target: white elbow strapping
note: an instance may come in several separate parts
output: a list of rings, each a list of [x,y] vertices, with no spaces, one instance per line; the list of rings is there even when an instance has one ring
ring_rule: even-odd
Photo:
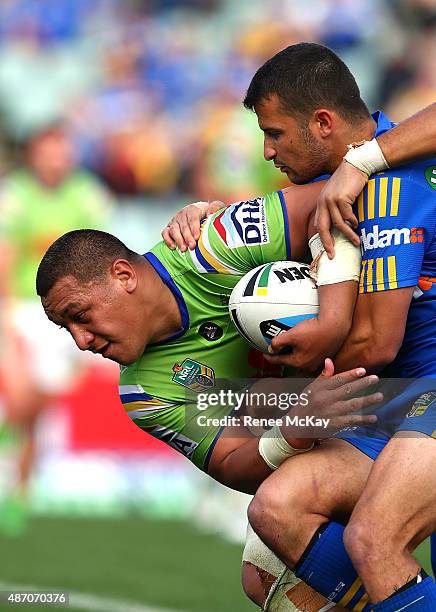
[[[330,261],[320,239],[319,234],[315,234],[309,241],[309,245],[313,259],[311,266],[311,276],[318,286],[333,284],[352,280],[357,282],[360,276],[361,258],[361,248],[354,246],[339,230],[333,229],[333,235],[335,242],[335,257]]]
[[[286,440],[282,434],[279,426],[275,425],[271,430],[267,431],[260,437],[258,447],[259,453],[270,469],[275,470],[287,459],[292,456],[313,450],[314,442],[310,447],[302,449],[297,449],[291,446]]]

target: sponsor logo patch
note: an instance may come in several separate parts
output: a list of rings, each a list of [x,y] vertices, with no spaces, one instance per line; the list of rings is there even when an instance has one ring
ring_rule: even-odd
[[[174,364],[173,369],[174,373],[172,379],[175,382],[198,393],[205,391],[215,386],[215,378],[214,369],[207,366],[187,357],[181,364]]]
[[[263,244],[267,244],[270,242],[265,209],[265,199],[261,197],[253,200],[243,201],[231,206],[218,215],[213,222],[214,227],[223,242],[230,248],[235,248],[243,246],[253,246]]]
[[[405,228],[380,230],[378,225],[374,225],[371,231],[367,232],[365,228],[362,229],[361,236],[363,250],[366,251],[382,248],[390,247],[391,245],[412,244],[420,243],[424,242],[424,228]]]
[[[213,322],[208,321],[200,325],[198,332],[202,337],[211,342],[218,340],[223,336],[223,330],[220,326]]]
[[[436,402],[436,392],[429,392],[420,396],[414,403],[411,409],[407,415],[407,417],[418,417],[424,415],[428,408]]]
[[[436,166],[433,165],[426,168],[425,173],[425,177],[427,182],[430,186],[432,189],[436,190]]]

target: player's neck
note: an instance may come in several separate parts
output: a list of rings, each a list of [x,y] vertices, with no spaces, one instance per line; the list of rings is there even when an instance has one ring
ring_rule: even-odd
[[[341,162],[343,157],[347,151],[347,145],[355,142],[359,142],[365,140],[371,140],[374,136],[376,131],[377,125],[373,118],[370,115],[368,118],[355,124],[350,124],[344,121],[336,131],[332,149],[330,173],[334,172]]]
[[[144,315],[147,319],[146,323],[149,333],[148,344],[160,342],[172,336],[182,328],[182,319],[179,307],[174,295],[155,270],[146,260],[145,263],[143,289]]]

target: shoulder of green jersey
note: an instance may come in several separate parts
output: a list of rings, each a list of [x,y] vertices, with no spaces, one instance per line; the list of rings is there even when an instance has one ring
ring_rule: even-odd
[[[133,419],[139,418],[149,413],[153,413],[174,407],[176,404],[162,398],[150,394],[146,392],[142,385],[137,384],[119,385],[119,392],[120,398],[130,418]]]
[[[241,201],[235,203],[213,216],[213,229],[221,241],[227,248],[232,249],[243,247],[249,247],[265,245],[269,243],[270,239],[266,214],[266,198],[263,196],[249,200]]]
[[[223,259],[222,255],[218,255],[216,251],[212,246],[210,241],[209,232],[213,231],[213,217],[210,217],[202,226],[201,234],[195,249],[188,252],[197,271],[202,274],[215,273],[219,273],[235,275],[241,275],[241,271],[233,266],[228,262]]]

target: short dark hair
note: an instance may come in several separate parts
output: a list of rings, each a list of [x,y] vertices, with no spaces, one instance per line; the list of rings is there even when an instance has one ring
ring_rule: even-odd
[[[114,236],[108,233],[93,229],[81,229],[71,231],[63,235],[54,242],[45,253],[39,265],[36,278],[36,292],[41,297],[45,297],[58,280],[67,276],[72,276],[82,283],[86,283],[104,278],[107,274],[112,262],[118,259],[125,259],[133,263],[140,258],[138,254],[128,248],[124,243]]]
[[[369,114],[368,108],[361,98],[359,88],[353,75],[343,61],[330,48],[314,43],[299,43],[287,47],[271,58],[257,70],[250,84],[243,103],[246,108],[254,110],[256,105],[276,94],[284,110],[303,118],[309,115],[315,110],[322,107],[334,109],[345,119],[351,121],[368,118]]]

